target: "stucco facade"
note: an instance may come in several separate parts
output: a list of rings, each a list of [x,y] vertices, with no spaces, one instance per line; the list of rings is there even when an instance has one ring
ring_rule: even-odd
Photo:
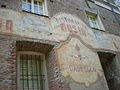
[[[103,0],[61,0],[45,0],[47,9],[48,15],[38,15],[33,13],[22,11],[22,0],[0,0],[0,7],[1,5],[0,12],[0,90],[24,90],[19,88],[18,82],[19,82],[18,58],[19,52],[34,52],[41,53],[45,56],[46,68],[46,75],[47,79],[45,79],[45,83],[48,88],[44,88],[44,90],[120,90],[120,10],[115,6],[114,0],[109,0],[112,2],[107,2]],[[85,12],[90,12],[96,14],[99,18],[104,29],[105,30],[99,29],[91,28],[89,24],[88,19]],[[106,7],[105,5],[109,6],[110,8]],[[34,90],[39,90],[38,88]],[[29,89],[32,90],[34,89]]]

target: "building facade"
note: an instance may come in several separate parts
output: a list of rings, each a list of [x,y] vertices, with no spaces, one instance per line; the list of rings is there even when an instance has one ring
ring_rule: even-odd
[[[120,0],[0,0],[0,90],[120,90]]]

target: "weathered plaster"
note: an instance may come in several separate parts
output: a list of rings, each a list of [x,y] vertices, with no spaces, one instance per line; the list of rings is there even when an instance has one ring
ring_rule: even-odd
[[[60,65],[60,69],[62,73],[62,74],[64,77],[68,77],[72,78],[75,82],[84,84],[88,87],[89,86],[93,83],[97,81],[98,77],[102,75],[103,73],[100,63],[99,59],[96,53],[94,52],[93,51],[82,44],[79,39],[75,38],[73,38],[68,42],[70,43],[65,43],[67,44],[60,46],[62,47],[57,50],[58,56],[58,60]]]
[[[119,47],[120,45],[119,43],[120,37],[118,36],[113,35],[108,33],[97,31],[96,32],[91,29],[82,21],[77,17],[70,14],[63,13],[59,13],[53,16],[51,19],[47,17],[38,16],[36,15],[32,15],[28,13],[20,12],[16,12],[12,10],[5,9],[1,9],[0,14],[0,34],[10,35],[15,36],[32,38],[36,39],[47,40],[57,42],[66,41],[69,37],[71,35],[76,35],[80,37],[83,42],[87,45],[91,46],[93,48],[100,49],[111,50],[119,52],[120,51]]]
[[[10,10],[5,9],[1,9],[0,14],[0,34],[2,34],[14,36],[31,38],[54,42],[58,42],[62,45],[57,50],[58,59],[60,66],[60,70],[63,76],[72,78],[75,82],[85,85],[87,87],[94,83],[98,80],[99,76],[103,75],[103,73],[97,53],[93,52],[92,49],[102,49],[115,51],[119,52],[120,50],[119,45],[120,47],[120,37],[110,34],[104,32],[96,31],[96,32],[91,29],[85,24],[77,17],[70,14],[63,13],[59,13],[55,15],[51,18],[34,15],[32,15],[28,13],[21,12],[17,12]],[[66,42],[64,45],[61,43]],[[72,37],[75,36],[77,37]]]
[[[54,16],[51,20],[52,24],[51,24],[53,29],[53,33],[58,34],[65,37],[65,36],[69,37],[69,35],[77,35],[81,37],[81,40],[82,38],[84,42],[90,45],[96,44],[95,43],[95,39],[94,34],[92,30],[90,30],[90,28],[86,25],[77,17],[70,14],[63,13],[59,13],[55,15]]]

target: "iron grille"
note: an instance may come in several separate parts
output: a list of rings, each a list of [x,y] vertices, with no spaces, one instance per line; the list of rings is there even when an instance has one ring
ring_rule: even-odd
[[[21,90],[44,90],[44,81],[45,79],[44,80],[45,75],[43,74],[42,73],[41,56],[39,55],[35,55],[21,54],[20,57],[20,84]]]

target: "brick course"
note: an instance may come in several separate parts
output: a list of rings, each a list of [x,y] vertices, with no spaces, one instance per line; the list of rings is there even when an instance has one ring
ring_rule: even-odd
[[[16,48],[15,50],[16,46],[15,42],[7,38],[8,39],[0,39],[0,57],[1,55],[0,60],[0,90],[12,90],[16,89]]]

